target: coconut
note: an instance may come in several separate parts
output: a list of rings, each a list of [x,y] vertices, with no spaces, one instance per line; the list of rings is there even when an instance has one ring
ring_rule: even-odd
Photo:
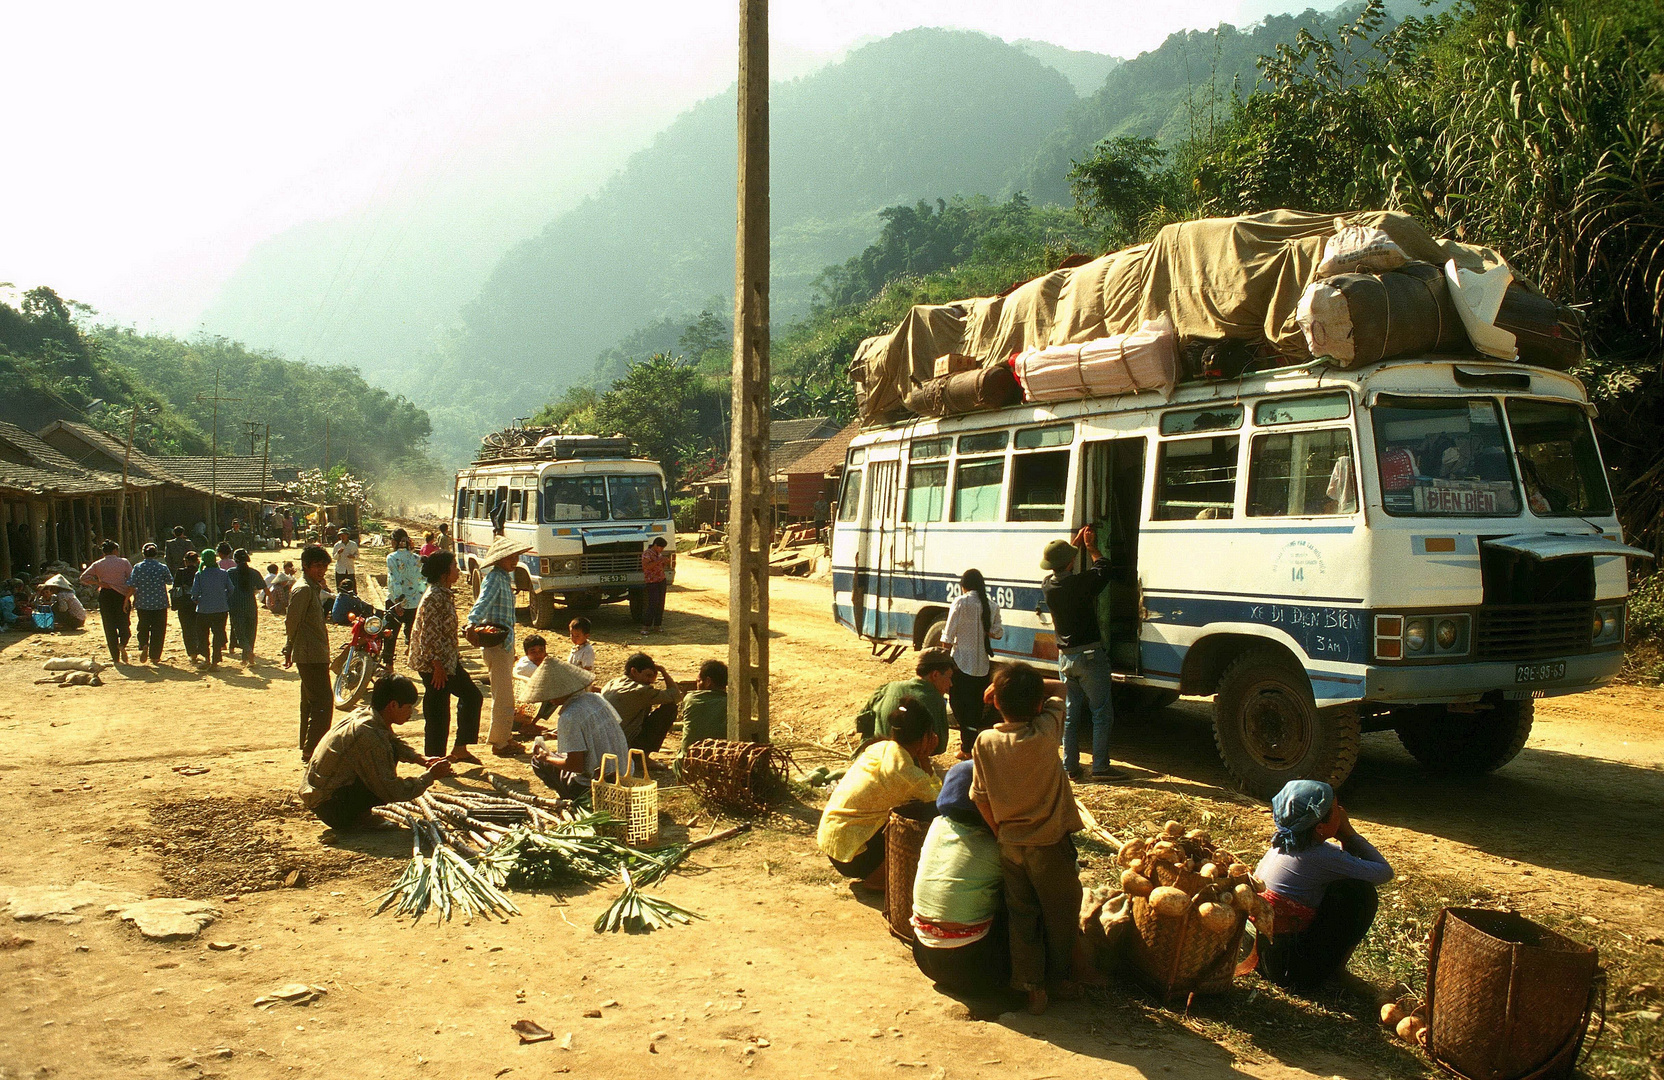
[[[1184,831],[1181,825],[1177,821],[1169,820],[1164,825],[1162,829],[1162,835],[1171,839],[1176,839],[1184,836]]]
[[[1189,912],[1191,901],[1190,896],[1176,888],[1165,886],[1154,889],[1149,896],[1150,907],[1158,916],[1170,918],[1182,918]]]
[[[1173,864],[1179,864],[1185,861],[1180,849],[1170,841],[1160,841],[1151,847],[1149,857],[1158,862]]]
[[[1252,914],[1256,909],[1256,895],[1246,882],[1235,886],[1232,890],[1232,904],[1239,910],[1247,914]]]
[[[1380,1018],[1383,1025],[1388,1028],[1396,1031],[1397,1026],[1405,1017],[1404,1011],[1395,1003],[1389,1002],[1381,1007]]]
[[[1200,921],[1209,930],[1215,933],[1225,933],[1235,928],[1237,917],[1231,906],[1208,902],[1200,905],[1197,910]]]
[[[1216,863],[1208,862],[1201,866],[1199,872],[1202,877],[1209,879],[1216,879],[1222,876],[1220,869]]]
[[[1198,829],[1194,829],[1184,833],[1185,838],[1205,847],[1210,846],[1210,838],[1209,834],[1206,830]]]
[[[1244,879],[1248,878],[1250,873],[1249,869],[1246,865],[1239,862],[1232,862],[1228,867],[1226,872],[1228,876],[1233,879]]]
[[[1425,1023],[1413,1016],[1407,1016],[1400,1019],[1396,1025],[1395,1032],[1400,1039],[1412,1045],[1420,1046],[1419,1032],[1425,1029]]]

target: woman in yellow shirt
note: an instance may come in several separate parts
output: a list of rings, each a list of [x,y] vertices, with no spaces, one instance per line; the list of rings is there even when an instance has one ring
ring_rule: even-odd
[[[931,715],[915,700],[904,699],[890,715],[891,738],[873,742],[862,751],[832,793],[823,812],[817,834],[817,844],[840,874],[868,888],[883,889],[885,882],[885,859],[884,830],[892,808],[915,801],[934,801],[941,788],[930,761],[939,745]]]

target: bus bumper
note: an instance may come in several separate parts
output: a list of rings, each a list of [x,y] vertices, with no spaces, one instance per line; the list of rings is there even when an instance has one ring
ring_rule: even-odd
[[[576,574],[553,576],[543,576],[536,579],[536,591],[557,593],[592,590],[617,590],[643,587],[643,576],[640,572],[632,573]]]
[[[1623,657],[1621,649],[1523,662],[1506,661],[1405,667],[1368,667],[1365,679],[1365,700],[1390,704],[1423,704],[1477,701],[1489,693],[1500,691],[1507,697],[1540,697],[1564,695],[1589,690],[1609,683],[1621,668]]]

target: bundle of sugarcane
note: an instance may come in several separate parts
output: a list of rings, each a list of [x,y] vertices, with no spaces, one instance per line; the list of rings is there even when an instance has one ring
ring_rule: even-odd
[[[596,932],[616,932],[621,929],[630,933],[646,932],[671,926],[677,923],[688,924],[703,917],[671,902],[641,892],[627,867],[620,867],[620,873],[624,886],[622,893],[596,920],[593,927]]]
[[[413,858],[400,877],[389,890],[378,898],[381,902],[376,914],[397,903],[397,914],[408,914],[418,921],[429,909],[436,909],[438,921],[448,920],[457,912],[467,919],[477,915],[505,916],[519,913],[519,909],[497,887],[478,872],[443,836],[436,821],[423,818],[410,821],[413,839]],[[424,837],[430,853],[423,853]]]
[[[639,854],[601,831],[613,820],[605,812],[593,812],[555,820],[541,830],[522,825],[501,836],[479,859],[481,871],[497,882],[532,888],[575,882],[593,882],[606,879]]]

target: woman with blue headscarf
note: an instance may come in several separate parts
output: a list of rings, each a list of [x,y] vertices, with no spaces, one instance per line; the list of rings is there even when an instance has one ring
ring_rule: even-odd
[[[920,971],[951,992],[981,996],[1007,991],[1010,979],[1010,955],[1003,906],[1003,888],[999,844],[970,796],[974,764],[966,760],[953,766],[945,775],[937,802],[938,815],[932,822],[923,843],[913,887],[913,954]]]
[[[1377,887],[1393,879],[1393,869],[1384,857],[1355,831],[1329,784],[1304,779],[1287,783],[1271,801],[1275,830],[1271,847],[1257,866],[1256,875],[1265,882],[1265,896],[1272,906],[1274,926],[1257,928],[1264,934],[1259,945],[1260,975],[1297,992],[1310,993],[1333,978],[1367,994],[1373,991],[1346,971],[1346,963],[1371,926],[1378,907]]]

